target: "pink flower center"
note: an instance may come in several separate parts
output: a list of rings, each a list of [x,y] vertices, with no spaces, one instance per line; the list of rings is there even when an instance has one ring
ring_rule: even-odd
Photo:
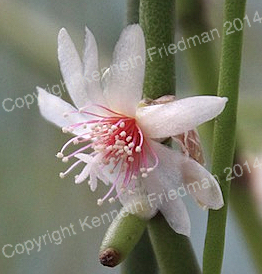
[[[105,170],[106,165],[111,168],[107,172],[115,174],[113,184],[111,188],[104,198],[98,200],[98,204],[102,204],[103,201],[108,198],[115,188],[117,184],[121,184],[120,190],[114,198],[108,200],[112,201],[128,188],[130,190],[135,187],[135,180],[141,177],[146,178],[151,171],[158,165],[158,158],[155,152],[149,145],[135,119],[135,118],[125,116],[104,107],[100,106],[108,115],[100,115],[82,110],[79,112],[96,117],[94,119],[69,126],[71,127],[63,128],[63,132],[71,132],[77,129],[84,128],[84,133],[73,138],[68,141],[57,155],[58,158],[62,158],[62,162],[66,162],[71,158],[80,153],[87,152],[90,156],[94,157],[99,154],[99,163],[100,171],[107,177]],[[64,156],[64,150],[72,143],[76,145],[84,143],[85,145],[67,156]],[[66,175],[76,166],[84,161],[80,160],[75,163],[65,172],[59,174],[62,178]],[[132,183],[131,188],[128,186]]]

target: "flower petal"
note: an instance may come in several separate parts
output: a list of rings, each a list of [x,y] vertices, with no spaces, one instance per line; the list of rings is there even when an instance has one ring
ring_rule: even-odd
[[[142,95],[145,65],[145,44],[143,32],[139,25],[131,25],[124,29],[116,46],[115,49],[112,63],[110,67],[110,78],[107,82],[104,92],[104,94],[111,108],[116,111],[129,116],[134,116],[137,105],[141,99]]]
[[[80,174],[75,177],[75,184],[79,184],[81,183],[89,177],[91,168],[91,164],[86,164],[86,165],[83,169]]]
[[[105,106],[107,106],[105,98],[103,96],[102,89],[100,83],[100,75],[98,63],[98,56],[97,45],[94,37],[91,31],[86,27],[85,30],[86,31],[85,42],[83,61],[84,67],[84,74],[86,82],[88,97],[92,102]]]
[[[90,104],[90,100],[88,97],[86,82],[84,78],[84,72],[82,63],[77,51],[69,35],[66,30],[67,29],[62,28],[58,35],[58,57],[60,65],[61,72],[67,87],[69,93],[76,107],[80,108]]]
[[[186,207],[184,203],[180,197],[177,197],[175,200],[167,202],[165,200],[159,207],[159,209],[164,216],[170,226],[174,231],[178,233],[189,237],[190,235],[191,227],[190,220]]]
[[[193,129],[199,125],[214,118],[222,112],[228,99],[224,97],[225,98],[214,96],[195,96],[168,103],[166,104],[149,106],[137,109],[137,118],[142,130],[146,132],[147,136],[151,138],[160,138],[174,136]]]
[[[88,116],[79,113],[78,114],[76,109],[68,103],[64,101],[60,98],[56,96],[49,93],[43,89],[39,87],[37,87],[38,95],[38,102],[39,108],[41,113],[44,118],[60,127],[67,127],[73,124],[87,121],[88,120]],[[76,130],[72,132],[76,134],[81,134],[83,130]],[[69,115],[64,115],[65,113],[72,113]],[[71,112],[77,112],[75,113]]]
[[[95,191],[97,187],[97,178],[104,182],[107,186],[109,184],[109,180],[108,179],[103,173],[99,165],[101,159],[101,155],[99,154],[93,157],[88,154],[84,153],[79,153],[74,156],[87,164],[85,167],[82,171],[76,178],[75,183],[77,184],[81,183],[90,176],[89,184],[90,186],[91,191]]]
[[[224,205],[222,193],[219,185],[217,181],[211,173],[210,173],[202,166],[194,160],[188,157],[187,161],[182,162],[182,168],[184,175],[184,182],[188,192],[192,195],[203,209],[215,209],[215,210],[219,209]]]
[[[119,199],[122,205],[126,208],[129,213],[134,214],[142,218],[146,219],[150,219],[157,213],[158,209],[159,208],[153,207],[151,207],[148,199],[146,190],[144,185],[144,182],[139,180],[134,181],[130,182],[131,187],[126,188],[123,192],[122,188],[122,184],[117,184],[116,188],[117,192],[119,195]],[[132,186],[135,184],[135,187]]]
[[[159,166],[144,180],[148,194],[149,201],[155,199],[155,204],[165,217],[170,226],[178,233],[188,236],[190,235],[190,221],[186,207],[181,199],[180,195],[180,188],[182,188],[183,178],[181,170],[180,154],[156,142],[153,141],[149,143],[159,157]],[[187,195],[183,189],[181,189],[183,192],[181,195],[185,196]],[[152,206],[154,206],[154,202],[151,202]]]

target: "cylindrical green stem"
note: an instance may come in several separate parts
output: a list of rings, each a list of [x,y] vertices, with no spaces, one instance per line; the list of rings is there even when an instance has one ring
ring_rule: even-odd
[[[262,262],[261,258],[262,250],[262,226],[261,217],[258,212],[257,207],[254,200],[254,195],[252,195],[251,188],[250,186],[252,185],[249,177],[245,176],[245,173],[242,177],[236,178],[232,184],[230,196],[230,204],[236,216],[248,245],[252,256],[256,265],[258,273],[262,273]]]
[[[194,36],[197,40],[196,36],[200,37],[200,43],[196,42],[196,46],[192,45],[184,53],[188,60],[190,68],[190,72],[196,84],[197,90],[199,94],[206,95],[216,94],[218,82],[218,64],[213,40],[219,39],[219,37],[215,31],[208,23],[205,14],[204,1],[200,0],[179,0],[177,3],[177,11],[179,27],[181,28],[183,37],[187,39]],[[206,40],[202,41],[202,37],[207,37],[211,40]],[[214,34],[212,35],[212,30]]]
[[[7,1],[1,1],[0,18],[0,31],[1,41],[7,41],[9,47],[13,47],[13,51],[17,53],[17,58],[21,58],[24,62],[28,62],[28,66],[36,69],[48,78],[56,81],[58,80],[57,67],[56,48],[57,48],[55,35],[51,30],[55,29],[55,25],[52,26],[45,23],[45,17],[41,16],[41,14],[36,14],[36,10],[30,10],[29,5],[22,4],[21,2]],[[35,16],[29,16],[33,14]]]
[[[154,99],[164,95],[175,94],[175,63],[174,61],[175,57],[174,53],[169,46],[174,44],[175,34],[175,0],[140,0],[140,16],[139,21],[145,35],[147,52],[146,65],[146,69],[144,85],[144,95],[149,98]]]
[[[157,255],[157,259],[159,266],[161,274],[197,274],[201,273],[190,242],[189,238],[183,235],[175,233],[170,227],[165,220],[166,219],[159,212],[150,222],[148,226],[149,230],[149,234],[155,251]]]
[[[164,95],[175,94],[175,56],[172,47],[175,37],[175,0],[140,0],[140,24],[143,29],[145,35],[147,52],[145,81],[144,84],[144,92],[145,96],[154,99]],[[189,240],[186,236],[180,235],[174,232],[167,223],[161,213],[158,213],[157,216],[150,220],[148,228],[150,237],[152,242],[159,268],[161,274],[188,273],[192,274],[199,273],[199,268]]]
[[[223,169],[232,166],[235,147],[235,137],[236,119],[238,98],[239,80],[241,61],[241,56],[243,32],[235,30],[234,33],[228,34],[227,31],[228,27],[227,21],[232,23],[237,18],[243,21],[246,0],[225,0],[224,17],[224,26],[221,58],[219,79],[218,96],[226,96],[229,100],[225,110],[215,122],[214,137],[213,164],[213,174],[218,175],[223,193],[225,204],[223,208],[218,211],[209,210],[207,233],[206,236],[203,263],[203,274],[213,274],[220,273],[222,265],[224,245],[225,231],[229,192],[230,190],[230,182],[226,180],[226,174]]]
[[[142,237],[128,257],[123,264],[121,268],[121,273],[126,274],[137,274],[142,273],[157,274],[158,272],[158,268],[157,264],[151,244],[147,231],[145,231]]]
[[[202,0],[177,0],[177,9],[178,25],[185,40],[192,38],[196,39],[196,46],[192,45],[192,41],[190,48],[183,52],[188,63],[188,67],[190,68],[189,72],[194,82],[194,94],[209,95],[215,95],[217,90],[218,80],[218,61],[214,44],[218,40],[220,39],[220,35],[216,32],[215,28],[212,28],[206,17],[204,1]],[[213,126],[215,122],[210,121],[201,126],[200,131],[200,136],[209,152],[212,153]],[[210,40],[203,40],[206,42],[203,42],[202,37],[209,37]],[[198,36],[200,43],[197,42]]]
[[[117,265],[124,260],[131,251],[135,246],[140,239],[145,230],[147,223],[146,221],[132,214],[128,214],[125,208],[123,206],[118,216],[114,220],[108,229],[103,240],[100,250],[99,258],[101,263],[106,266],[113,267]]]
[[[140,0],[127,0],[127,17],[126,15],[127,24],[135,24],[139,22],[139,10]]]
[[[145,231],[142,237],[123,263],[122,262],[121,269],[121,274],[133,274],[144,273],[157,274],[158,270],[157,263],[155,257],[149,237],[147,231]],[[140,0],[127,0],[127,10],[126,21],[127,25],[132,24],[139,23],[139,10]]]

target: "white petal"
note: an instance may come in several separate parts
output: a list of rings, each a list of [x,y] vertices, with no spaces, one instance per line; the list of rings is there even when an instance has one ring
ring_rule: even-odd
[[[190,220],[186,207],[184,203],[180,197],[175,198],[177,199],[168,202],[164,201],[159,207],[159,209],[166,219],[171,228],[175,230],[174,231],[178,233],[189,237],[190,235],[191,227]]]
[[[130,116],[134,116],[137,105],[141,99],[142,95],[145,65],[145,44],[143,32],[139,25],[131,25],[124,29],[115,48],[113,59],[110,69],[110,78],[104,92],[104,94],[111,108],[114,110]]]
[[[74,156],[75,157],[81,160],[85,163],[87,163],[87,164],[92,162],[93,158],[93,157],[88,154],[84,153],[79,153]]]
[[[85,75],[87,89],[88,97],[91,101],[104,106],[107,106],[105,99],[103,96],[100,81],[101,76],[100,75],[98,63],[98,56],[97,45],[94,37],[91,31],[86,27],[85,29],[86,33],[85,40],[85,44],[83,60],[84,68],[84,77]]]
[[[76,183],[80,183],[83,182],[90,174],[90,187],[93,192],[96,189],[97,185],[97,177],[107,185],[109,184],[109,179],[104,175],[102,170],[99,165],[101,159],[101,155],[99,154],[93,157],[88,154],[84,153],[79,153],[75,155],[75,157],[81,160],[86,163],[87,163],[88,168],[85,167],[81,173],[76,179]]]
[[[160,138],[174,136],[193,129],[199,125],[214,118],[222,112],[228,99],[215,96],[198,96],[194,97],[191,97],[172,102],[166,104],[149,106],[138,109],[137,116],[138,121],[143,131],[145,131],[146,135],[151,138]]]
[[[92,170],[91,169],[90,176],[90,180],[89,184],[90,182],[90,187],[91,191],[95,191],[97,187],[97,174]]]
[[[184,175],[184,183],[188,193],[192,195],[203,209],[215,209],[215,210],[219,209],[224,205],[222,193],[220,187],[218,183],[212,174],[208,172],[205,168],[191,158],[186,159],[188,160],[182,163],[182,168]]]
[[[44,118],[60,127],[66,127],[76,123],[88,121],[89,117],[79,113],[73,113],[65,116],[64,114],[67,113],[76,112],[77,110],[72,106],[58,97],[49,93],[43,89],[39,87],[37,87],[38,95],[38,102],[39,108],[41,113]],[[72,132],[76,134],[81,134],[82,132],[83,131],[76,130]]]
[[[87,179],[90,174],[91,166],[91,164],[86,164],[86,165],[83,169],[79,175],[78,174],[75,180],[75,183],[78,184],[82,183],[83,181]]]
[[[143,184],[144,182],[139,180],[135,180],[130,182],[130,187],[126,188],[127,189],[122,190],[122,184],[117,184],[116,188],[117,192],[117,193],[121,193],[119,197],[119,199],[121,203],[126,209],[129,213],[134,214],[142,218],[146,219],[150,219],[157,213],[158,209],[158,208],[150,206],[149,201],[147,197],[147,193],[144,185]],[[135,184],[135,187],[132,186]]]
[[[154,142],[150,142],[151,146],[157,154],[159,158],[159,165],[153,172],[149,174],[148,178],[144,179],[148,194],[152,196],[148,196],[149,199],[156,199],[151,202],[152,206],[156,205],[165,217],[170,226],[178,233],[188,236],[190,235],[190,221],[187,210],[180,196],[184,196],[187,195],[182,188],[183,176],[181,170],[181,163],[180,154],[158,143]]]
[[[66,30],[62,28],[59,33],[58,38],[58,57],[60,65],[61,72],[65,82],[70,95],[75,105],[79,108],[83,107],[90,104],[90,100],[88,97],[87,91],[86,82],[84,78],[84,72],[82,63],[77,51],[69,35]]]

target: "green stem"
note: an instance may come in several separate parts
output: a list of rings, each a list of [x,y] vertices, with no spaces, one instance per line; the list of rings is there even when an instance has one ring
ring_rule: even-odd
[[[121,274],[133,274],[143,273],[158,274],[158,269],[156,259],[152,247],[147,231],[145,231],[142,237],[123,263],[122,262],[121,269]],[[127,18],[126,16],[127,25],[132,24],[139,23],[139,10],[140,0],[127,0]]]
[[[157,264],[152,247],[147,231],[145,231],[142,237],[131,253],[129,254],[128,258],[124,261],[122,266],[121,269],[121,273],[126,274],[134,274],[145,273],[154,274],[158,273],[158,268]]]
[[[128,26],[130,24],[137,24],[139,21],[139,10],[140,0],[127,0],[127,15],[126,17]]]
[[[249,179],[245,175],[234,182],[232,184],[230,196],[230,204],[236,216],[248,245],[250,251],[256,265],[258,273],[262,273],[262,262],[261,258],[262,250],[262,228],[261,217],[258,212],[257,207],[254,200],[254,195],[252,195],[250,187],[251,183]]]
[[[184,53],[188,62],[189,71],[195,83],[196,89],[194,93],[205,95],[215,95],[217,90],[218,80],[218,62],[213,40],[218,40],[219,38],[214,35],[214,39],[210,33],[213,29],[207,20],[205,13],[204,0],[181,0],[177,2],[177,8],[178,24],[181,29],[182,35],[186,40],[191,37],[200,37],[200,42],[202,38],[201,34],[208,34],[211,40],[206,43],[202,43],[187,49]],[[211,154],[212,150],[213,128],[214,122],[213,120],[200,126],[200,134],[201,138],[204,142],[205,146]]]
[[[123,261],[129,254],[133,249],[143,234],[145,230],[147,223],[146,221],[132,214],[128,214],[126,209],[127,208],[123,207],[117,217],[113,221],[109,227],[101,244],[99,256],[101,264],[106,266],[113,267],[117,265]]]
[[[205,95],[216,94],[217,87],[218,83],[218,64],[215,52],[214,43],[210,42],[198,44],[196,46],[192,46],[185,51],[185,53],[188,59],[191,74],[196,84],[197,88],[199,94]],[[179,27],[181,27],[183,36],[185,40],[188,38],[197,36],[202,38],[201,34],[206,33],[212,39],[210,32],[212,28],[205,17],[205,11],[204,4],[202,0],[181,0],[177,2],[177,11]],[[214,34],[214,40],[217,38]]]
[[[148,226],[149,232],[150,237],[156,254],[157,254],[157,259],[161,274],[180,274],[197,274],[201,273],[190,242],[189,238],[183,235],[175,233],[170,227],[165,220],[166,219],[159,212],[150,222]]]
[[[13,1],[1,1],[0,18],[0,35],[2,41],[6,40],[8,43],[8,47],[13,47],[14,51],[17,52],[17,56],[23,60],[23,62],[28,62],[28,66],[34,68],[46,76],[48,80],[52,79],[57,81],[58,77],[57,70],[57,63],[56,50],[57,46],[55,36],[56,35],[49,30],[55,29],[55,24],[47,23],[45,18],[40,14],[36,14],[36,11],[30,10],[27,5],[25,5],[19,2],[14,3]]]
[[[145,35],[147,52],[146,71],[144,85],[144,92],[145,96],[154,99],[164,95],[175,94],[175,59],[174,54],[169,54],[168,49],[169,45],[174,44],[175,34],[175,0],[140,0],[140,17],[139,21]],[[148,227],[150,236],[153,246],[160,271],[161,274],[186,273],[194,274],[200,272],[190,241],[186,236],[180,235],[174,232],[167,223],[161,213],[158,213],[157,216],[150,220]]]
[[[230,189],[230,182],[226,180],[226,175],[224,169],[232,166],[235,147],[235,137],[236,119],[238,98],[239,80],[241,61],[241,56],[243,31],[236,31],[230,35],[226,33],[228,27],[224,27],[222,47],[218,92],[218,96],[226,96],[229,100],[225,110],[215,122],[214,135],[213,166],[213,174],[218,175],[222,190],[225,204],[223,208],[217,211],[209,210],[208,222],[203,261],[203,273],[206,274],[210,273],[215,274],[221,272],[223,257],[226,220],[228,204],[228,200]],[[246,0],[225,0],[224,17],[224,24],[226,21],[233,22],[235,18],[243,19],[245,11],[245,6]]]
[[[144,85],[144,93],[147,98],[155,99],[164,95],[175,94],[175,55],[168,52],[168,46],[174,43],[175,35],[175,0],[140,0],[140,24],[143,29],[145,36],[147,52],[146,65],[146,69]]]

